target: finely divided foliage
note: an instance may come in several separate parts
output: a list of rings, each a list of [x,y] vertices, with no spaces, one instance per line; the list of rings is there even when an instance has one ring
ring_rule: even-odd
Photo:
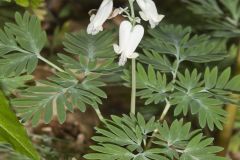
[[[63,54],[59,54],[60,61],[66,69],[69,69],[77,73],[83,73],[86,75],[90,73],[107,74],[118,69],[116,63],[113,63],[116,56],[116,54],[114,53],[112,45],[114,41],[114,36],[115,35],[110,32],[106,32],[106,31],[95,36],[88,35],[86,32],[82,31],[82,32],[74,34],[67,34],[66,37],[65,41],[63,43],[65,47],[65,51],[72,54],[72,56],[77,57],[77,59],[67,56]]]
[[[205,1],[199,0],[183,0],[189,5],[188,7],[192,12],[201,16],[205,19],[205,23],[207,20],[207,24],[205,24],[205,28],[213,31],[215,36],[227,38],[225,37],[239,37],[240,35],[239,21],[240,19],[240,4],[239,0],[203,0]]]
[[[144,68],[141,64],[138,64],[137,67],[137,76],[136,74],[137,80],[137,89],[139,89],[138,93],[137,91],[137,96],[141,96],[139,97],[142,98],[147,99],[145,103],[145,105],[147,105],[151,103],[153,103],[157,104],[161,102],[164,102],[167,97],[169,96],[168,92],[171,92],[173,88],[173,86],[170,82],[169,84],[167,80],[166,74],[162,74],[159,72],[155,72],[152,66],[150,64],[146,72]],[[129,71],[125,70],[125,74],[123,77],[126,81],[130,81]]]
[[[20,88],[19,94],[11,103],[24,122],[30,120],[35,126],[43,119],[45,123],[49,123],[56,114],[60,123],[64,123],[68,111],[73,112],[76,107],[83,113],[89,105],[93,107],[104,124],[104,128],[96,128],[97,135],[92,138],[97,144],[90,147],[95,151],[84,156],[86,159],[103,160],[193,160],[218,160],[225,159],[215,155],[222,149],[212,145],[213,139],[205,137],[200,130],[191,131],[191,124],[176,120],[170,125],[164,119],[156,120],[152,117],[148,122],[140,112],[136,115],[111,116],[110,121],[101,117],[99,107],[102,103],[102,99],[108,97],[101,87],[106,85],[101,78],[121,69],[115,61],[116,56],[112,45],[115,41],[115,35],[110,31],[104,31],[94,36],[82,31],[78,33],[66,34],[63,44],[65,53],[58,53],[60,67],[42,57],[41,52],[47,40],[46,33],[41,28],[40,20],[26,12],[22,17],[18,12],[15,17],[16,23],[7,23],[0,32],[0,86],[6,93],[10,94]],[[127,87],[136,77],[136,82],[132,86],[136,85],[137,91],[136,95],[145,100],[146,106],[153,103],[160,106],[166,105],[163,113],[166,115],[169,109],[174,109],[174,116],[187,115],[197,115],[200,127],[208,127],[211,131],[215,128],[221,129],[226,115],[223,106],[229,103],[238,105],[240,101],[236,98],[240,91],[240,76],[231,77],[231,68],[221,70],[216,67],[186,68],[189,64],[193,66],[197,63],[204,66],[210,62],[214,62],[224,59],[226,55],[225,41],[211,39],[206,35],[193,35],[191,28],[171,25],[164,25],[148,31],[148,36],[142,42],[136,70],[135,69],[135,57],[130,56],[134,51],[126,49],[121,56],[127,56],[133,59],[132,72],[128,69],[124,70],[123,78],[127,83]],[[26,87],[25,82],[33,79],[30,74],[35,70],[38,60],[42,60],[56,69],[50,77],[35,82],[35,86]],[[193,8],[203,4],[209,12],[216,10],[211,16],[222,19],[222,11],[218,5],[217,0],[210,1],[191,0],[187,1]],[[240,18],[236,14],[239,9],[231,5],[238,2],[230,3],[230,0],[225,1],[219,0],[228,10],[231,14],[230,18],[225,20],[233,24]],[[132,12],[132,18],[127,9],[123,11],[134,25],[138,20],[133,13],[133,1],[129,1]],[[220,34],[237,34],[238,30],[231,31],[225,27]],[[128,30],[129,37],[133,36],[130,41],[134,42],[134,36],[138,35]],[[144,1],[144,5],[151,4],[152,9],[156,8],[152,1]],[[214,28],[226,26],[217,20]],[[120,38],[120,46],[128,44],[124,41]],[[200,9],[195,10],[200,13],[204,11]],[[124,51],[121,47],[119,53]]]
[[[176,58],[176,60],[174,64],[178,62],[188,61],[198,63],[202,63],[221,60],[226,56],[225,52],[225,48],[224,42],[220,41],[212,40],[206,35],[192,35],[191,27],[184,28],[181,26],[166,25],[162,25],[153,30],[149,30],[150,37],[145,39],[145,40],[142,44],[142,48],[152,51],[155,56],[155,52],[157,52],[165,55],[169,55]],[[158,64],[166,66],[167,65],[163,63],[168,63],[167,66],[169,66],[169,62],[164,62],[161,59]],[[150,64],[146,59],[144,62]],[[153,58],[149,57],[147,58],[151,60]],[[149,54],[146,55],[149,56]],[[159,55],[162,56],[164,55]]]
[[[46,123],[50,122],[52,118],[54,110],[56,109],[59,120],[62,124],[66,118],[66,110],[73,112],[74,107],[79,108],[81,112],[85,112],[87,104],[97,109],[99,104],[103,104],[100,98],[105,98],[107,97],[104,91],[103,91],[98,87],[104,86],[104,83],[95,80],[100,77],[96,75],[91,75],[87,76],[84,80],[80,81],[73,75],[65,73],[58,72],[55,76],[51,77],[44,81],[39,81],[37,86],[31,87],[26,90],[22,94],[22,98],[17,98],[12,101],[13,105],[17,106],[16,109],[23,119],[26,120],[32,118],[33,125],[36,125],[39,121],[41,117],[42,113],[44,113],[44,119]]]
[[[6,23],[6,24],[3,30],[0,30],[0,71],[6,75],[10,75],[10,74],[14,73],[18,75],[24,72],[31,73],[35,70],[38,62],[38,58],[40,55],[40,53],[46,42],[46,34],[41,28],[40,21],[34,16],[30,16],[29,12],[24,12],[26,13],[22,16],[18,13],[16,13],[15,18],[16,23]]]
[[[19,76],[11,75],[13,76],[7,75],[9,76],[0,75],[0,87],[5,93],[6,94],[8,95],[14,92],[19,88],[27,87],[26,82],[27,81],[29,81],[33,79],[33,76],[29,75],[25,75]]]
[[[96,36],[87,35],[86,33],[82,32],[78,34],[66,35],[66,39],[64,43],[65,50],[71,54],[71,57],[64,54],[59,54],[60,60],[64,67],[65,71],[57,69],[62,72],[58,72],[46,80],[36,82],[36,86],[29,87],[28,89],[22,91],[20,97],[11,101],[18,113],[24,121],[32,119],[33,126],[37,124],[42,117],[46,123],[50,122],[55,112],[56,113],[60,122],[63,123],[66,118],[66,111],[72,111],[77,108],[84,112],[88,105],[98,110],[98,105],[103,103],[101,99],[107,97],[105,93],[100,87],[106,85],[98,79],[102,76],[110,73],[118,68],[114,61],[113,62],[115,55],[111,46],[113,42],[113,34],[110,32],[104,32]],[[7,79],[16,82],[16,85],[10,86],[4,90],[11,91],[19,87],[24,87],[24,81],[31,79],[31,76],[20,75],[23,73],[31,73],[36,67],[38,59],[45,60],[40,54],[41,51],[46,41],[46,34],[41,28],[40,21],[35,17],[26,12],[22,17],[18,12],[16,15],[16,24],[12,23],[7,23],[4,30],[0,32],[1,36],[0,43],[0,57],[1,73],[3,74],[0,79],[1,85],[8,84]],[[18,75],[19,77],[11,78]]]
[[[130,116],[124,115],[122,117],[112,116],[112,120],[108,120],[105,124],[105,129],[97,128],[96,127],[97,135],[92,138],[98,144],[90,147],[95,151],[95,153],[91,153],[84,156],[86,159],[103,160],[172,160],[176,159],[185,160],[190,160],[194,159],[199,160],[210,159],[208,160],[226,159],[216,156],[215,157],[215,153],[221,151],[221,148],[212,146],[213,139],[204,137],[200,131],[201,130],[190,131],[191,126],[190,122],[185,124],[181,121],[175,120],[170,127],[165,121],[162,125],[156,121],[155,122],[155,118],[151,118],[149,121],[145,121],[143,116],[138,113],[136,117],[132,114]],[[151,138],[152,134],[156,138],[154,144],[152,148],[147,147],[148,142]],[[160,133],[154,134],[153,133],[156,127]]]
[[[152,103],[157,104],[164,102],[169,102],[174,109],[174,115],[178,117],[182,112],[185,117],[189,111],[193,115],[198,114],[199,123],[202,128],[208,126],[210,130],[213,130],[215,125],[218,129],[222,129],[222,125],[225,119],[226,114],[223,108],[223,105],[228,103],[239,104],[238,99],[234,98],[233,94],[239,94],[239,83],[236,82],[240,80],[239,76],[230,79],[231,71],[229,67],[220,74],[217,67],[212,69],[206,68],[204,74],[199,73],[196,69],[190,71],[187,69],[182,71],[181,65],[185,61],[200,63],[220,60],[225,57],[224,50],[218,47],[220,42],[218,41],[213,41],[209,43],[208,37],[195,35],[191,37],[189,28],[176,27],[172,26],[163,26],[150,31],[151,37],[146,39],[143,43],[144,51],[145,55],[140,58],[140,62],[154,65],[148,65],[147,70],[139,63],[137,67],[137,96],[146,100],[145,105]],[[126,70],[123,79],[129,82],[131,81],[130,72]],[[168,59],[176,57],[173,63]],[[170,78],[165,74],[172,74],[172,78]]]

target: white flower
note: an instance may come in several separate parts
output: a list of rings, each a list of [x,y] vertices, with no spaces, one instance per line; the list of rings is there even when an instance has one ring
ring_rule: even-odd
[[[160,22],[164,17],[164,15],[159,15],[155,4],[153,1],[154,0],[137,0],[137,2],[142,11],[139,12],[140,15],[143,20],[148,21],[149,21],[150,25],[151,25],[151,28],[155,28]]]
[[[129,21],[124,21],[120,24],[119,35],[119,45],[115,44],[113,45],[114,49],[114,50],[117,54],[121,54],[120,58],[119,65],[122,66],[126,63],[128,57],[130,59],[136,58],[138,57],[138,53],[135,52],[135,51],[142,39],[144,34],[144,30],[143,26],[139,25],[133,26],[132,25]]]
[[[90,34],[95,35],[99,32],[103,30],[103,25],[105,21],[109,18],[113,10],[113,0],[103,0],[103,1],[99,9],[96,14],[97,15],[92,15],[90,19],[90,23],[87,28],[87,33]]]

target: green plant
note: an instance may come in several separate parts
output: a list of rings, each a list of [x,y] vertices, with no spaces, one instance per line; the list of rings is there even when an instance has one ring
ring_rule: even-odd
[[[235,75],[239,73],[239,67],[240,63],[239,58],[240,53],[239,38],[240,37],[239,32],[240,26],[239,28],[239,24],[240,16],[239,18],[240,8],[240,0],[217,0],[209,1],[211,0],[206,1],[192,0],[183,0],[188,4],[188,8],[194,13],[200,17],[198,18],[204,18],[207,22],[203,30],[210,30],[213,36],[224,39],[228,40],[228,45],[231,46],[229,50],[230,58],[232,62],[235,62],[234,71]],[[234,128],[234,124],[236,120],[237,110],[237,105],[232,105],[230,104],[226,106],[226,109],[228,116],[222,132],[220,132],[218,140],[218,144],[225,148],[225,152],[222,153],[223,155],[226,154],[228,144],[233,133]],[[235,145],[234,140],[231,140],[229,150],[231,151],[234,145]],[[225,62],[220,64],[220,66],[227,65],[232,65]],[[235,136],[233,134],[233,139],[237,139],[235,138],[238,137],[238,131]]]
[[[239,37],[240,29],[239,31],[240,9],[239,4],[239,0],[208,0],[204,1],[198,0],[182,0],[189,4],[188,8],[196,14],[200,15],[201,17],[206,19],[207,24],[205,24],[205,28],[214,31],[214,35],[220,37]]]
[[[1,110],[0,117],[1,115],[0,126],[0,133],[1,131],[0,140],[0,144],[7,143],[11,145],[11,147],[20,153],[32,159],[36,160],[40,159],[39,155],[38,154],[28,138],[26,132],[24,128],[19,122],[15,115],[10,108],[8,103],[5,97],[1,91],[0,93],[0,98]]]
[[[104,128],[96,128],[97,135],[92,138],[97,144],[92,146],[93,153],[85,154],[85,159],[106,160],[172,160],[176,159],[183,160],[216,160],[227,159],[216,155],[222,148],[213,145],[214,139],[204,135],[203,128],[207,128],[211,131],[222,128],[227,114],[222,107],[226,104],[234,104],[239,105],[238,95],[240,90],[240,75],[232,76],[231,68],[221,69],[208,64],[222,60],[227,57],[226,50],[226,42],[218,39],[212,39],[207,35],[199,35],[192,33],[191,27],[186,27],[170,25],[158,25],[164,16],[158,14],[154,2],[150,0],[129,0],[129,8],[115,10],[115,14],[111,15],[113,7],[113,0],[104,0],[96,15],[92,15],[87,31],[66,35],[63,42],[65,53],[58,54],[60,67],[43,57],[41,53],[47,40],[46,32],[41,29],[40,20],[26,12],[22,15],[16,12],[15,19],[16,23],[7,23],[0,32],[0,72],[2,76],[0,82],[8,85],[3,90],[10,93],[14,90],[19,89],[21,95],[11,99],[11,104],[23,121],[31,120],[33,125],[37,125],[42,118],[46,124],[50,122],[55,113],[60,123],[64,123],[67,111],[73,112],[75,107],[84,112],[88,106],[93,107],[102,123]],[[132,87],[130,115],[112,116],[110,120],[104,118],[99,109],[103,99],[108,97],[103,88],[106,84],[101,77],[110,77],[113,72],[119,72],[123,70],[122,78],[126,81],[126,85]],[[43,61],[55,69],[54,75],[44,80],[36,81],[34,86],[26,86],[23,82],[31,79],[31,74],[35,69],[39,60]],[[146,121],[142,114],[136,112],[136,97],[144,99],[146,107],[153,103],[163,110],[158,120],[153,117]],[[107,18],[115,16],[117,14],[123,14],[128,20],[121,23],[120,28],[119,45],[114,44],[116,35],[111,31],[102,31],[102,26]],[[151,26],[143,39],[144,29],[135,13],[134,6],[136,1],[141,9],[140,15],[143,20],[150,22]],[[191,125],[185,118],[188,114],[193,120],[197,114],[198,125],[194,126],[202,129],[191,130]],[[120,65],[126,67],[119,67],[115,61],[117,54],[120,54]],[[132,67],[126,66],[127,59],[132,59]],[[141,47],[135,51],[143,37]],[[170,115],[171,108],[175,112]],[[167,115],[171,119],[166,121]],[[9,85],[15,81],[15,85]]]

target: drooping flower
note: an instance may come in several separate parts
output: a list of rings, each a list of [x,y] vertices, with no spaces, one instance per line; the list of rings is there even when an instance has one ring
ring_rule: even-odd
[[[113,10],[113,0],[103,0],[103,1],[100,6],[100,7],[97,12],[96,15],[94,13],[90,18],[90,23],[87,28],[87,33],[90,34],[95,35],[99,32],[103,30],[103,25],[105,22],[110,16]]]
[[[117,54],[121,54],[119,62],[119,65],[122,66],[126,63],[128,57],[130,59],[137,58],[139,54],[135,52],[135,51],[142,39],[144,34],[144,30],[143,26],[139,25],[133,26],[132,25],[129,21],[124,21],[120,24],[119,35],[119,45],[115,44],[112,46],[114,46],[114,50]]]
[[[143,20],[148,21],[149,21],[151,28],[155,28],[161,21],[164,17],[164,15],[162,15],[158,14],[158,13],[155,3],[154,4],[153,0],[137,0],[137,2],[142,11],[139,12],[140,15]]]

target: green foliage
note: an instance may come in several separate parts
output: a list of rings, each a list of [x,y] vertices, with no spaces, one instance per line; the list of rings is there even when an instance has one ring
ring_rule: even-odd
[[[162,124],[156,122],[154,118],[150,119],[149,121],[145,121],[142,115],[138,113],[136,117],[133,115],[128,116],[123,114],[123,117],[112,116],[112,120],[108,120],[105,124],[106,128],[104,129],[97,128],[97,136],[94,136],[93,139],[97,144],[90,147],[96,152],[88,154],[84,156],[86,159],[103,160],[121,160],[125,159],[130,160],[160,160],[158,159],[167,160],[172,160],[176,158],[182,160],[186,159],[189,160],[194,157],[196,159],[202,160],[205,159],[213,160],[218,159],[224,159],[226,158],[221,158],[215,155],[215,153],[221,151],[221,148],[212,146],[213,139],[204,137],[202,135],[198,130],[191,132],[190,129],[191,126],[190,123],[185,124],[181,121],[174,121],[170,128],[166,122]],[[147,146],[148,142],[153,135],[156,140],[154,141],[154,145],[150,150]],[[153,134],[156,127],[158,129],[158,133]]]
[[[206,1],[198,0],[185,0],[185,2],[189,4],[188,8],[194,13],[201,16],[203,18],[208,22],[205,26],[206,28],[214,31],[216,36],[225,37],[239,37],[240,35],[239,20],[240,22],[240,1],[238,0],[204,0]]]
[[[59,54],[60,60],[64,67],[68,69],[72,70],[77,73],[83,73],[87,74],[92,73],[108,74],[113,71],[117,70],[118,66],[114,63],[114,59],[116,55],[113,50],[112,43],[113,45],[114,39],[113,40],[114,35],[110,32],[106,32],[100,33],[99,34],[95,36],[89,35],[84,31],[82,31],[82,32],[74,34],[67,34],[66,37],[65,41],[63,43],[65,47],[65,51],[72,54],[75,58],[70,57],[63,54]]]
[[[220,75],[217,67],[210,70],[209,68],[206,69],[204,75],[198,73],[195,68],[190,74],[190,71],[186,69],[184,75],[177,71],[177,76],[175,80],[169,80],[165,74],[161,74],[158,70],[157,73],[150,64],[146,72],[142,65],[138,64],[137,67],[136,78],[137,76],[137,95],[141,98],[146,99],[145,105],[149,105],[151,103],[157,104],[169,101],[172,107],[175,107],[174,111],[174,115],[178,117],[182,112],[185,117],[190,109],[192,115],[198,114],[199,123],[202,128],[207,125],[212,131],[215,125],[218,129],[222,129],[222,124],[225,119],[226,113],[223,108],[223,105],[231,103],[234,104],[239,104],[239,100],[231,95],[235,94],[239,94],[240,86],[238,82],[240,81],[240,76],[236,76],[230,79],[231,72],[230,68],[225,69]],[[129,71],[125,71],[124,79],[129,82],[131,80]]]
[[[132,151],[139,149],[144,139],[146,140],[148,134],[154,131],[156,127],[155,120],[155,118],[153,118],[147,122],[145,122],[144,117],[140,114],[138,114],[136,118],[131,113],[130,117],[126,115],[122,116],[125,118],[121,119],[121,118],[116,116],[112,116],[112,121],[109,120],[106,126],[109,131],[103,130],[99,128],[96,128],[97,132],[98,133],[103,135],[103,137],[99,136],[97,136],[93,137],[93,141],[94,140],[101,143],[105,142],[109,143],[110,142],[116,144],[121,144],[121,146],[125,146],[125,145]],[[125,133],[118,129],[120,128],[119,127],[123,129],[124,129]],[[107,133],[111,133],[111,132],[115,134],[104,134]],[[134,135],[134,131],[135,133],[137,135]]]
[[[25,84],[28,80],[29,81],[33,79],[33,77],[29,75],[17,76],[12,76],[6,77],[2,75],[0,75],[0,85],[1,91],[2,89],[5,94],[9,94],[15,92],[18,88],[27,87]]]
[[[96,79],[100,77],[97,75],[90,75],[86,77],[82,80],[78,80],[76,76],[72,74],[62,73],[56,73],[56,75],[43,81],[39,81],[37,86],[30,87],[23,92],[20,98],[17,98],[12,101],[12,104],[16,106],[16,111],[20,114],[24,121],[28,120],[32,117],[32,124],[35,125],[37,124],[44,113],[44,120],[47,124],[51,121],[54,111],[56,111],[60,123],[64,122],[66,118],[66,110],[73,112],[74,107],[79,108],[83,113],[86,109],[86,105],[89,105],[95,108],[97,108],[102,102],[100,98],[105,98],[107,97],[104,91],[99,88],[105,85]]]
[[[141,114],[138,114],[136,118],[134,115],[126,116],[128,115],[123,115],[123,117],[112,116],[112,120],[108,120],[106,124],[106,129],[96,128],[98,135],[93,137],[93,140],[97,142],[97,145],[90,147],[97,153],[91,153],[84,156],[86,159],[103,160],[121,160],[125,159],[129,160],[138,159],[155,160],[160,159],[167,160],[166,158],[156,153],[152,149],[146,150],[144,149],[144,145],[146,145],[146,141],[148,137],[155,129],[157,124],[154,118],[146,122]]]
[[[24,7],[28,7],[30,5],[29,0],[15,0],[16,4],[17,4]]]
[[[6,24],[3,30],[0,30],[0,74],[4,73],[6,75],[10,75],[14,73],[18,75],[24,72],[30,73],[34,71],[38,62],[38,57],[40,56],[40,52],[44,46],[46,42],[46,32],[42,31],[40,21],[34,16],[30,16],[29,12],[24,12],[26,13],[22,16],[18,13],[15,14],[15,18],[16,24],[12,23],[6,23]]]
[[[27,7],[36,8],[40,6],[44,1],[45,0],[14,0],[16,4],[20,5],[18,6]],[[4,0],[2,1],[10,2],[13,0]]]
[[[11,146],[12,145],[6,144],[1,144],[0,142],[0,153],[2,157],[2,154],[6,156],[3,156],[5,160],[33,160],[28,157],[20,153],[15,151]]]
[[[117,71],[119,68],[114,61],[116,55],[113,51],[112,45],[114,35],[110,32],[103,32],[95,36],[89,35],[82,31],[82,32],[75,34],[67,34],[64,42],[65,50],[70,53],[70,56],[59,54],[60,60],[64,67],[65,71],[58,68],[61,72],[54,75],[46,80],[37,82],[37,86],[33,86],[21,92],[20,97],[16,98],[12,102],[23,121],[32,119],[32,124],[36,125],[42,117],[46,123],[50,122],[52,118],[56,113],[60,122],[63,123],[66,118],[66,111],[73,111],[74,108],[78,108],[84,112],[88,104],[96,109],[102,103],[101,98],[105,98],[107,97],[105,93],[100,87],[104,86],[104,83],[100,81],[100,76],[108,74],[113,71]],[[4,29],[0,31],[0,71],[1,75],[0,80],[2,88],[9,93],[20,87],[25,87],[24,85],[25,81],[29,80],[31,76],[21,75],[24,73],[31,74],[35,69],[39,59],[44,61],[53,66],[56,66],[41,56],[40,53],[46,43],[47,39],[45,31],[42,31],[40,22],[35,16],[31,16],[27,11],[22,17],[18,12],[15,16],[16,24],[12,23],[6,23]]]
[[[23,126],[21,125],[13,112],[10,108],[7,101],[1,91],[0,93],[0,103],[1,107],[0,118],[1,116],[0,123],[0,133],[1,133],[0,137],[0,141],[6,142],[10,144],[16,151],[21,153],[22,154],[27,156],[32,159],[36,160],[40,160],[38,153],[36,151],[29,140],[25,130]]]
[[[196,134],[200,132],[198,130],[194,132],[190,132],[191,124],[189,123],[183,124],[183,122],[181,121],[174,121],[170,127],[170,129],[167,123],[165,122],[161,125],[158,126],[159,135],[158,133],[156,136],[157,139],[152,142],[158,145],[162,150],[162,153],[166,154],[169,158],[174,159],[174,158],[179,159],[180,157],[180,153],[183,152],[184,149],[187,145],[189,140],[196,135]]]
[[[143,63],[147,64],[151,64],[154,68],[161,71],[162,72],[172,72],[174,70],[174,66],[173,65],[169,59],[166,55],[161,55],[158,53],[152,50],[151,51],[145,50],[143,50],[143,54],[140,55],[139,60]]]
[[[91,60],[93,60],[96,58],[108,58],[115,57],[116,55],[113,50],[113,49],[112,45],[114,41],[114,37],[112,33],[110,32],[105,31],[95,36],[89,35],[84,31],[82,31],[82,32],[74,34],[66,34],[66,38],[64,42],[63,43],[67,52],[78,55],[83,55],[87,57]]]
[[[229,67],[220,74],[218,68],[216,67],[212,69],[206,68],[204,74],[198,73],[197,69],[193,69],[191,73],[187,68],[184,73],[180,70],[183,65],[183,61],[188,61],[197,63],[201,63],[222,60],[225,56],[224,52],[220,46],[221,43],[215,41],[209,42],[208,36],[191,36],[191,29],[171,26],[163,26],[150,31],[149,32],[151,37],[145,40],[142,45],[144,48],[144,55],[140,57],[139,61],[149,65],[146,71],[141,64],[138,64],[136,73],[137,81],[137,96],[146,100],[144,105],[155,104],[170,104],[173,109],[174,106],[174,115],[178,117],[182,112],[185,117],[189,111],[193,115],[198,115],[199,124],[202,128],[208,126],[211,131],[216,127],[222,130],[222,123],[225,121],[226,113],[223,108],[224,104],[239,104],[239,100],[232,95],[238,95],[240,90],[240,86],[238,82],[240,81],[240,76],[231,77],[231,70]],[[126,81],[130,84],[131,80],[130,72],[125,70],[123,78]]]
[[[188,144],[184,150],[183,154],[181,155],[180,160],[189,160],[196,159],[203,160],[207,159],[212,160],[227,160],[227,158],[221,157],[214,155],[216,153],[221,151],[222,149],[222,148],[214,146],[211,146],[212,142],[213,142],[213,138],[207,138],[207,139],[201,134],[198,135],[191,139]]]
[[[59,141],[57,139],[48,135],[34,135],[34,137],[33,139],[39,143],[33,146],[36,147],[36,148],[41,157],[41,159],[53,160],[60,159],[60,155],[64,152],[58,153],[56,149],[51,146],[54,140],[54,142]],[[3,158],[5,160],[33,160],[33,159],[28,157],[23,154],[20,153],[13,149],[11,145],[3,142],[4,143],[0,143],[0,152],[1,158]],[[40,140],[42,142],[40,146],[39,144]],[[68,151],[63,151],[66,152]]]
[[[162,75],[160,72],[155,72],[152,66],[150,64],[148,67],[147,73],[144,68],[141,64],[138,64],[137,67],[136,78],[137,76],[137,86],[136,86],[140,91],[137,92],[137,96],[139,96],[142,98],[147,99],[145,103],[145,105],[147,105],[154,102],[155,104],[159,104],[160,102],[164,102],[167,97],[169,96],[168,93],[169,91],[170,93],[173,89],[173,85],[167,81],[167,78],[165,74]],[[125,74],[123,78],[125,80],[129,82],[131,81],[130,77],[130,73],[126,70],[125,69]]]
[[[225,45],[225,41],[214,40],[210,40],[208,36],[204,35],[199,35],[201,36],[196,35],[192,36],[191,27],[184,28],[180,26],[166,25],[162,25],[152,30],[149,30],[150,37],[145,39],[142,44],[142,47],[147,50],[152,50],[154,55],[156,55],[156,52],[161,54],[170,55],[171,57],[175,57],[178,62],[188,61],[198,63],[202,63],[222,60],[226,56]],[[169,62],[165,61],[166,57],[165,59],[158,61],[159,67],[165,63],[167,63],[168,72],[172,68]],[[147,59],[144,60],[144,63],[152,64],[152,58],[147,53]],[[143,58],[139,59],[142,60]]]
[[[190,132],[191,124],[189,123],[184,124],[182,123],[184,122],[175,120],[171,125],[170,128],[165,121],[163,124],[158,126],[158,130],[159,132],[156,136],[157,140],[153,142],[159,145],[159,152],[163,153],[172,160],[174,159],[185,160],[193,160],[191,159],[204,160],[206,159],[211,160],[221,160],[226,159],[217,156],[214,154],[222,150],[222,148],[214,146],[212,146],[213,138],[207,138],[202,135],[199,130],[191,131]]]
[[[37,125],[42,118],[46,124],[50,122],[55,114],[61,124],[66,120],[67,112],[73,112],[75,107],[84,112],[89,105],[97,110],[102,103],[102,99],[107,97],[106,93],[101,89],[106,84],[101,81],[102,75],[106,76],[120,69],[114,61],[116,56],[112,46],[115,40],[114,35],[110,32],[102,32],[95,36],[89,35],[84,31],[72,34],[67,34],[63,43],[66,53],[58,54],[60,64],[65,68],[63,70],[39,55],[47,40],[46,33],[42,31],[40,21],[35,17],[26,12],[23,16],[16,12],[15,19],[16,23],[6,23],[5,27],[0,31],[0,85],[8,94],[19,88],[23,88],[20,96],[11,101],[23,121],[31,120],[33,125]],[[234,96],[240,93],[240,76],[231,77],[231,69],[227,68],[221,74],[218,68],[202,68],[202,74],[196,69],[185,69],[183,64],[216,62],[225,58],[225,41],[213,40],[206,35],[193,35],[191,29],[179,26],[165,25],[149,31],[149,36],[142,42],[142,46],[144,54],[140,54],[139,60],[148,66],[137,63],[136,80],[137,96],[146,100],[144,105],[155,104],[166,104],[163,114],[170,108],[174,108],[174,116],[191,114],[198,116],[199,124],[202,128],[207,126],[211,131],[216,127],[221,130],[226,114],[223,108],[224,103],[239,104],[239,100]],[[173,160],[177,159],[184,160],[208,160],[226,159],[215,155],[222,149],[212,145],[213,139],[204,137],[200,130],[191,131],[191,124],[176,120],[170,125],[166,122],[161,123],[153,117],[147,122],[140,113],[136,115],[123,115],[123,117],[112,116],[110,120],[103,120],[105,128],[96,128],[97,135],[92,138],[97,144],[90,147],[95,152],[85,155],[85,159],[106,160]],[[22,134],[24,130],[19,130],[17,118],[11,119],[13,113],[8,112],[9,107],[0,114],[3,119],[0,123],[1,139],[8,142],[21,153],[35,159],[39,159],[37,153],[26,139],[26,135],[19,141],[17,135],[8,133],[10,131]],[[34,72],[39,58],[60,71],[45,80],[36,81],[36,85],[25,89],[25,82],[33,77],[25,75]],[[218,15],[222,11],[216,0],[201,2],[197,0],[193,0],[195,3],[187,2],[191,4],[203,3],[207,7],[207,11],[216,10],[215,17],[222,19]],[[221,3],[231,11],[231,15],[236,19],[237,8],[231,5],[229,0]],[[11,118],[10,130],[1,129],[1,124],[7,123],[6,118]],[[130,72],[125,69],[123,79],[130,83],[131,79]],[[25,6],[30,5],[30,1],[19,1]],[[8,136],[15,138],[13,142]],[[149,147],[151,143],[153,139],[153,145]]]
[[[222,107],[224,103],[221,99],[217,99],[217,95],[221,96],[223,91],[220,90],[215,92],[210,91],[215,87],[217,79],[217,74],[212,73],[217,71],[216,67],[211,73],[211,75],[207,75],[209,70],[208,68],[205,73],[204,83],[201,78],[201,74],[198,74],[195,69],[191,74],[187,69],[184,75],[179,73],[178,74],[178,79],[176,83],[177,84],[175,93],[171,94],[172,101],[171,99],[171,104],[176,105],[174,113],[176,115],[183,113],[185,116],[190,108],[192,114],[198,114],[199,122],[201,127],[205,127],[207,125],[212,131],[215,125],[220,129],[222,129],[222,123],[224,122],[226,114]],[[232,96],[227,94],[226,96]]]

